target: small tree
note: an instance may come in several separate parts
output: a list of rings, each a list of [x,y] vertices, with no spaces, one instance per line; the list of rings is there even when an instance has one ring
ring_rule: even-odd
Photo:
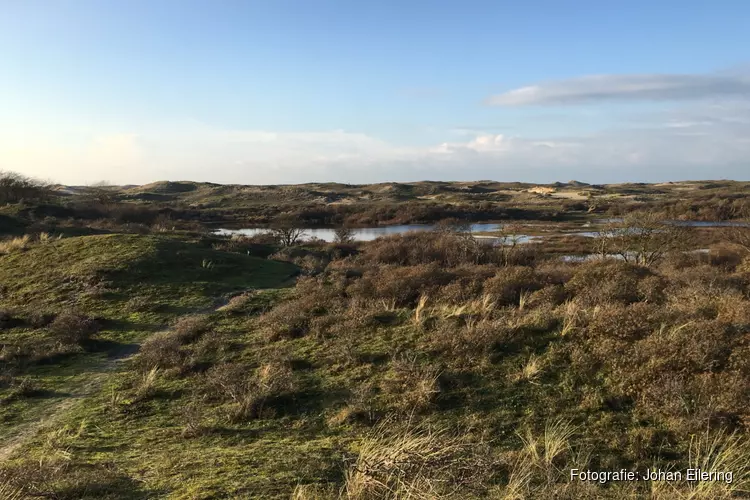
[[[524,247],[521,247],[524,235],[522,234],[524,230],[523,226],[516,224],[504,224],[500,231],[500,242],[499,251],[503,266],[508,266],[517,265],[521,259],[520,258],[524,252]]]
[[[345,227],[339,227],[334,232],[335,243],[350,243],[354,241],[354,232],[351,228]]]
[[[598,238],[595,245],[599,254],[603,257],[612,254],[620,256],[624,261],[645,266],[651,266],[661,259],[668,252],[683,249],[688,240],[689,228],[664,222],[660,217],[652,213],[641,213],[635,212],[625,216],[620,222],[612,222],[599,231]]]
[[[304,237],[306,233],[305,229],[301,228],[299,219],[295,217],[286,215],[282,215],[273,220],[273,225],[270,230],[270,231],[282,246],[292,246],[296,244]]]
[[[730,242],[743,248],[746,252],[750,253],[750,225],[738,225],[726,228],[725,233],[726,237]],[[750,206],[746,206],[739,212],[741,216],[745,221],[750,220]],[[746,223],[750,224],[750,222]]]
[[[441,219],[434,227],[437,232],[454,234],[471,235],[471,224],[456,218]]]

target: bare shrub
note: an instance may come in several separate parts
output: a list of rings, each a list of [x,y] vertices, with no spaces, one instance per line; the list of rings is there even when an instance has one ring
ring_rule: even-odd
[[[136,359],[136,364],[142,372],[147,372],[155,368],[162,368],[162,369],[182,367],[186,361],[188,353],[182,349],[182,345],[178,338],[170,332],[160,332],[149,337],[142,345]]]
[[[334,231],[335,241],[338,243],[350,243],[354,241],[354,231],[347,227],[339,227]]]
[[[92,335],[98,332],[100,328],[100,324],[95,320],[79,313],[67,311],[57,316],[48,326],[48,330],[52,337],[64,344],[70,345],[81,344],[90,339]]]
[[[275,218],[269,231],[275,238],[278,243],[283,246],[291,246],[296,244],[305,236],[306,232],[301,226],[301,221],[297,218],[291,215],[282,215]]]
[[[689,228],[675,224],[664,223],[660,215],[650,212],[634,212],[627,215],[620,221],[611,222],[600,231],[597,240],[598,253],[603,256],[611,254],[616,254],[626,262],[650,267],[660,260],[668,253],[674,251],[682,251],[689,238]]]

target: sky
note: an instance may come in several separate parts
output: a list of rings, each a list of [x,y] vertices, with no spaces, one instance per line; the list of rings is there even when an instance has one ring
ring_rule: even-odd
[[[582,0],[335,0],[0,0],[0,169],[65,184],[141,184],[161,180],[185,180],[251,184],[321,182],[361,183],[395,181],[488,179],[545,183],[575,179],[590,182],[656,182],[693,179],[750,179],[750,3],[746,0],[632,0],[625,2]]]

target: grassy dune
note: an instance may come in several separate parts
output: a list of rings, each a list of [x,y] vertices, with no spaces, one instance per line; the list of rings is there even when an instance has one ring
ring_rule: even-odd
[[[49,423],[36,428],[3,466],[6,487],[63,498],[602,498],[728,498],[746,491],[750,481],[746,434],[748,386],[747,345],[750,326],[750,263],[739,248],[724,249],[722,255],[674,253],[649,268],[615,261],[568,264],[523,252],[509,256],[500,249],[467,246],[460,235],[423,234],[386,238],[343,252],[339,246],[302,247],[284,255],[309,270],[292,289],[276,290],[295,268],[289,264],[210,249],[166,237],[119,235],[62,239],[0,257],[9,299],[21,318],[37,307],[65,308],[74,300],[86,314],[119,322],[120,328],[103,327],[80,345],[66,362],[36,360],[23,373],[50,391],[84,382],[104,354],[90,347],[107,341],[141,343],[140,352],[127,358]],[[601,470],[683,470],[696,463],[733,470],[733,483],[618,483],[605,486],[569,481],[570,468]],[[3,414],[10,429],[29,419],[36,395],[15,396]],[[48,337],[51,330],[19,326],[3,331],[3,342]],[[108,283],[104,291],[87,283],[74,291],[71,284],[94,276]],[[219,303],[214,298],[242,288],[256,288]],[[65,363],[79,374],[62,382]],[[146,311],[129,312],[132,301]],[[40,259],[63,255],[53,263]]]
[[[225,186],[184,182],[99,190],[71,188],[33,203],[15,200],[0,209],[0,367],[0,498],[112,499],[169,498],[421,499],[738,498],[750,494],[750,445],[747,432],[750,389],[750,230],[742,227],[694,230],[661,224],[664,218],[730,219],[743,217],[745,183],[590,186],[574,182],[544,187],[490,182],[385,184],[379,185]],[[286,246],[267,237],[227,239],[211,235],[204,223],[273,221],[280,213],[301,223],[423,221],[458,217],[435,232],[393,236],[370,242],[330,244],[316,241]],[[529,217],[541,234],[560,234],[529,245],[485,246],[461,231],[461,222],[494,214]],[[684,471],[694,468],[733,474],[733,481],[583,482],[570,479],[570,469]],[[575,236],[581,225],[571,221],[634,212],[603,238]],[[559,255],[570,253],[622,256],[567,263]]]
[[[266,288],[278,286],[295,273],[294,265],[201,248],[195,244],[163,236],[111,235],[57,239],[29,240],[0,258],[0,282],[2,286],[2,329],[0,333],[1,356],[0,417],[4,423],[0,436],[15,434],[15,426],[38,418],[38,413],[53,407],[70,396],[80,396],[93,391],[83,390],[93,377],[101,381],[101,372],[113,369],[112,360],[132,354],[144,338],[167,327],[177,317],[195,311],[211,309],[223,294],[250,288]]]

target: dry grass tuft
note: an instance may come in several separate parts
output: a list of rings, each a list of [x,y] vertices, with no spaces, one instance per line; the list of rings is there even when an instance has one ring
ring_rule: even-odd
[[[479,481],[484,463],[471,453],[471,445],[464,437],[453,435],[444,429],[437,428],[408,426],[399,430],[391,430],[394,423],[387,419],[374,429],[371,435],[363,440],[359,446],[357,458],[347,467],[342,495],[349,499],[394,499],[398,498],[431,499],[455,496],[467,482]]]
[[[0,242],[0,254],[8,254],[17,251],[25,250],[30,246],[31,242],[31,235],[24,235],[24,236],[8,239]]]
[[[532,354],[529,358],[523,365],[516,377],[517,380],[525,380],[531,382],[535,381],[541,373],[543,366],[543,360],[539,357]]]

